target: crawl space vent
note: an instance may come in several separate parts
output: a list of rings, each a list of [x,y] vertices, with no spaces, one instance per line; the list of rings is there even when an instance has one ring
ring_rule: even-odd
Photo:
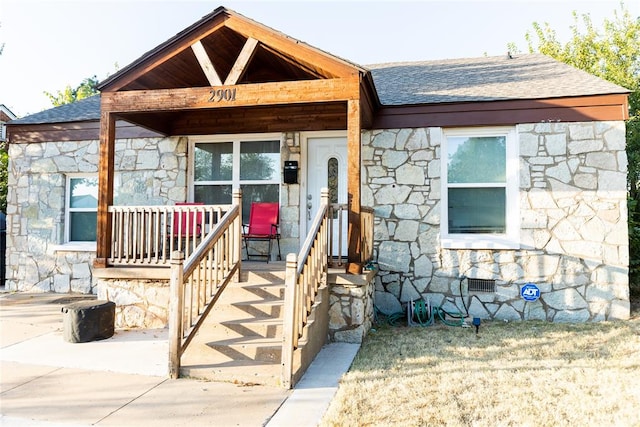
[[[495,292],[495,280],[482,279],[468,278],[468,292]]]

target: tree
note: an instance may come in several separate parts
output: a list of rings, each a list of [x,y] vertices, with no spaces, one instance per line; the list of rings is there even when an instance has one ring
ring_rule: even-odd
[[[84,79],[79,86],[74,89],[68,84],[65,89],[57,91],[55,95],[45,91],[44,94],[49,97],[50,100],[54,106],[58,106],[71,103],[91,96],[97,94],[98,94],[97,86],[99,82],[95,75]]]
[[[530,52],[537,51],[631,90],[629,97],[629,111],[630,117],[626,124],[627,153],[628,164],[630,262],[630,275],[631,283],[636,285],[636,292],[640,292],[640,249],[640,17],[634,19],[621,2],[620,10],[614,11],[614,18],[604,20],[602,30],[595,28],[588,14],[579,15],[573,12],[574,24],[570,27],[572,34],[571,40],[564,44],[559,41],[555,32],[547,22],[543,25],[533,22],[533,33],[527,32],[526,37]]]

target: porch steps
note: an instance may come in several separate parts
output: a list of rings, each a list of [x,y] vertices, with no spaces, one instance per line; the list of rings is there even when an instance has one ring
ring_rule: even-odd
[[[278,386],[280,384],[282,343],[284,280],[284,263],[252,263],[243,267],[240,283],[230,283],[225,290],[182,357],[181,375],[193,378],[250,385],[259,384]]]

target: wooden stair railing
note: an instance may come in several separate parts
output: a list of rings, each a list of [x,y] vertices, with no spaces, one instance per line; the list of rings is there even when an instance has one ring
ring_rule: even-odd
[[[184,252],[174,251],[171,255],[169,333],[169,374],[172,379],[179,378],[182,355],[229,282],[239,280],[241,265],[241,236],[242,232],[241,209],[241,190],[235,190],[233,194],[233,206],[220,220],[184,262]]]
[[[310,231],[298,255],[292,253],[287,256],[286,264],[283,337],[282,360],[282,385],[288,389],[292,388],[300,374],[294,365],[294,354],[299,348],[299,342],[315,302],[318,290],[322,285],[326,285],[328,265],[328,246],[329,196],[328,189],[323,188],[321,194],[321,201],[320,208],[314,220]],[[307,368],[303,365],[302,372]]]

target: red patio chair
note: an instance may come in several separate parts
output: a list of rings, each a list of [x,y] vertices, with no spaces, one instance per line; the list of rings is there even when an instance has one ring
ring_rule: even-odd
[[[202,230],[203,218],[202,212],[182,212],[179,214],[173,214],[173,224],[172,233],[174,237],[192,237],[200,235]],[[177,202],[175,206],[184,206],[205,205],[202,202],[186,203]]]
[[[187,258],[195,249],[198,244],[202,235],[203,219],[203,211],[189,211],[187,212],[173,212],[172,217],[171,224],[168,235],[168,239],[166,247],[167,256],[170,256],[172,250],[184,251]],[[176,203],[176,206],[184,206],[203,205],[204,203],[199,202],[195,203]]]
[[[249,224],[243,224],[243,237],[247,254],[247,261],[252,256],[261,257],[265,257],[268,264],[270,258],[273,240],[277,240],[278,250],[278,260],[281,260],[279,224],[279,203],[253,202],[250,209],[250,215]],[[268,241],[268,251],[266,255],[257,253],[250,254],[249,249],[249,241]]]

